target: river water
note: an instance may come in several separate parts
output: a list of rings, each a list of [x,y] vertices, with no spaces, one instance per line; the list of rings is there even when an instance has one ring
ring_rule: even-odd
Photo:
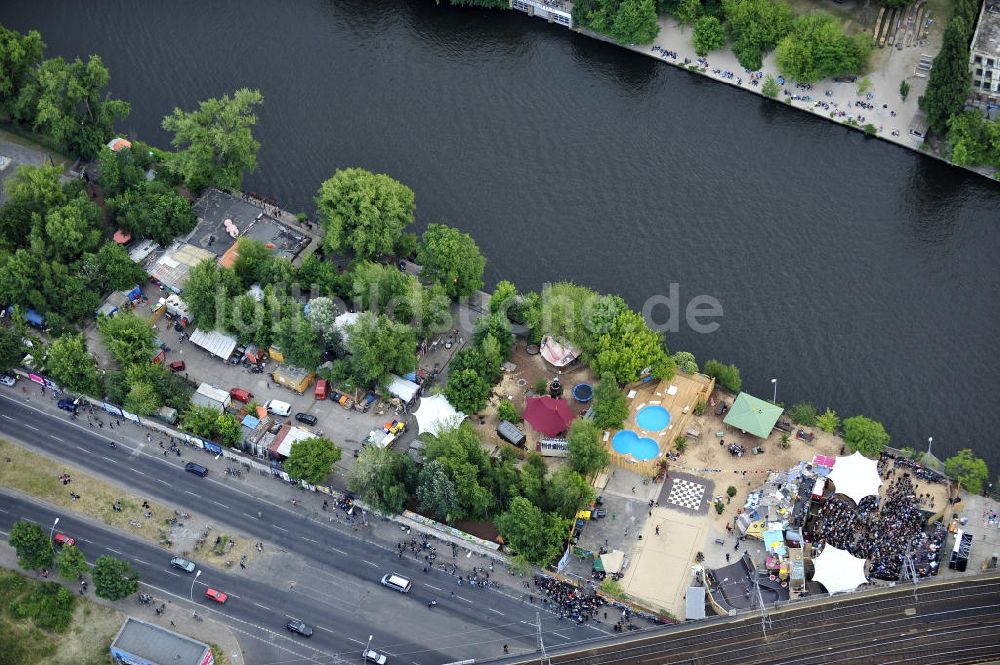
[[[262,90],[265,101],[255,133],[262,144],[259,170],[247,179],[246,188],[271,195],[291,210],[310,210],[317,185],[338,167],[359,166],[389,174],[415,189],[419,227],[436,220],[471,232],[488,258],[487,282],[509,277],[525,290],[564,278],[625,296],[634,307],[677,284],[681,306],[700,294],[717,298],[725,311],[717,331],[704,335],[683,324],[667,337],[671,347],[738,364],[747,390],[768,398],[777,377],[777,399],[789,404],[805,398],[849,416],[860,412],[884,421],[896,444],[923,446],[930,435],[940,456],[971,445],[1000,472],[997,395],[1000,390],[997,314],[1000,186],[911,152],[629,52],[519,14],[438,7],[430,0],[100,0],[6,0],[0,4],[0,23],[18,29],[39,28],[53,55],[101,54],[112,73],[111,91],[132,102],[134,112],[123,128],[136,137],[167,146],[158,121],[173,108],[248,85]]]

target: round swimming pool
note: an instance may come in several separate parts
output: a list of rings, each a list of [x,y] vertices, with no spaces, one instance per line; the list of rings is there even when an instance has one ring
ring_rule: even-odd
[[[636,422],[640,429],[651,431],[661,431],[665,429],[670,421],[670,414],[664,407],[656,405],[650,405],[639,410],[636,416]]]
[[[659,453],[659,446],[654,440],[644,437],[639,437],[636,433],[629,430],[621,430],[615,434],[612,440],[614,450],[623,454],[629,454],[639,461],[643,461],[655,458]]]

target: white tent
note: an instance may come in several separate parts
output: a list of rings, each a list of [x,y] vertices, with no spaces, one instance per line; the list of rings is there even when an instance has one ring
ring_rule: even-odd
[[[418,423],[418,430],[422,433],[436,435],[440,429],[460,423],[466,416],[454,409],[445,396],[441,395],[423,398],[418,408],[414,413]]]
[[[815,570],[812,580],[823,585],[831,595],[854,590],[860,585],[866,583],[865,566],[865,560],[855,557],[845,550],[839,549],[830,545],[826,545],[821,554],[813,559]]]
[[[391,382],[388,388],[388,392],[408,404],[415,398],[420,388],[418,384],[391,373]]]
[[[882,482],[877,467],[877,462],[863,456],[858,451],[852,455],[844,457],[837,457],[833,470],[827,478],[834,483],[836,493],[842,494],[850,498],[857,504],[862,499],[868,496],[877,495]]]
[[[191,343],[202,348],[211,354],[221,359],[226,360],[231,356],[237,345],[237,340],[229,336],[223,334],[217,331],[206,332],[196,329],[190,336]]]

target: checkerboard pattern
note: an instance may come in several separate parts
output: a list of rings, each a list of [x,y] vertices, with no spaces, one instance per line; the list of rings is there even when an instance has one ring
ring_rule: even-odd
[[[669,494],[667,498],[667,502],[674,505],[691,510],[698,510],[701,505],[703,496],[705,492],[705,485],[682,479],[672,479],[672,486]]]

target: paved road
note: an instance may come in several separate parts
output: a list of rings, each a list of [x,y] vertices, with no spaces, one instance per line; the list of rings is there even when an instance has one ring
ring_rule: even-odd
[[[387,650],[400,655],[401,662],[432,663],[497,656],[506,643],[513,653],[535,650],[536,638],[534,625],[537,608],[503,592],[458,587],[453,577],[437,572],[425,575],[414,558],[398,560],[394,550],[344,534],[295,510],[254,495],[211,475],[203,479],[182,470],[184,460],[203,458],[205,452],[188,448],[182,458],[161,456],[158,446],[120,443],[112,450],[102,430],[96,430],[53,409],[50,399],[23,402],[20,395],[0,393],[0,429],[6,436],[21,439],[32,447],[162,503],[196,511],[218,524],[231,524],[253,538],[276,544],[308,562],[309,576],[295,580],[295,593],[289,593],[289,580],[272,580],[266,605],[277,614],[292,613],[337,632],[329,644],[344,652],[375,632]],[[607,635],[601,626],[576,627],[543,610],[540,617],[546,644],[557,645]],[[405,597],[391,592],[377,584],[382,574],[396,570],[414,579],[414,590]],[[234,592],[242,596],[249,573],[231,577]],[[425,604],[436,597],[441,604],[432,611]],[[168,561],[167,551],[153,547],[162,561]],[[292,596],[309,599],[303,608]],[[282,624],[272,617],[272,626]]]
[[[640,637],[618,639],[612,644],[548,651],[553,665],[666,665],[672,663],[740,663],[798,665],[832,665],[840,663],[887,665],[929,663],[936,665],[985,662],[1000,659],[1000,576],[968,579],[922,586],[915,601],[912,588],[904,586],[875,594],[845,597],[835,602],[795,606],[772,613],[766,639],[762,634],[760,618],[714,621],[694,626],[680,626]],[[506,659],[503,663],[516,664],[538,663],[538,656]]]

